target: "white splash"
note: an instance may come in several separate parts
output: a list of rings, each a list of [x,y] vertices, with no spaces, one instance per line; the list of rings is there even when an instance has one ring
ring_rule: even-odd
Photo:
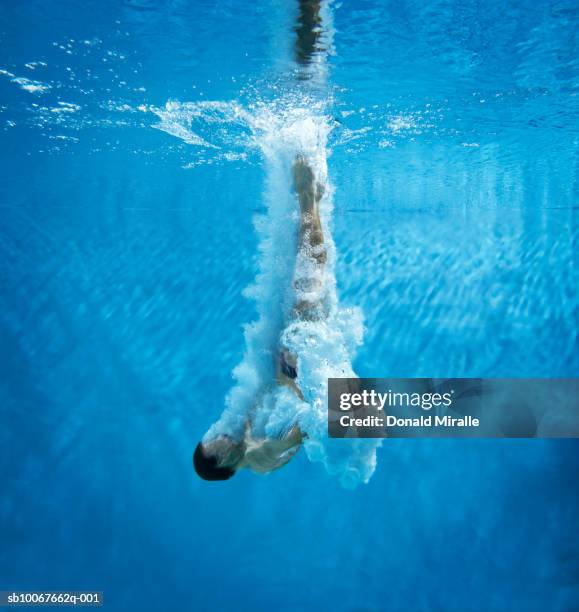
[[[247,115],[238,104],[214,101],[191,103],[182,103],[175,101],[168,101],[164,107],[148,107],[161,121],[151,127],[158,129],[178,138],[191,145],[208,148],[218,149],[220,146],[209,141],[193,131],[193,122],[200,122],[204,127],[221,124],[231,125],[237,123],[245,124],[249,121]]]
[[[76,104],[65,102],[60,101],[57,106],[50,109],[50,112],[58,114],[59,113],[73,113],[78,112],[81,108],[81,106]]]
[[[30,93],[37,94],[41,94],[51,89],[51,85],[23,77],[15,77],[10,80],[18,85],[24,90]]]
[[[339,307],[334,274],[335,250],[330,231],[333,201],[327,166],[327,139],[334,123],[323,114],[323,103],[297,104],[295,99],[291,105],[256,103],[249,111],[237,103],[209,102],[181,104],[170,101],[163,109],[149,108],[162,122],[154,127],[194,144],[207,140],[197,134],[193,138],[191,130],[194,121],[198,131],[222,124],[237,124],[247,136],[245,145],[259,149],[266,163],[265,214],[256,216],[254,222],[259,238],[258,272],[255,281],[245,292],[256,303],[258,319],[245,328],[245,355],[234,371],[235,384],[227,396],[225,409],[221,417],[206,434],[206,439],[222,434],[240,437],[250,415],[255,435],[278,436],[297,423],[308,436],[303,446],[310,460],[322,462],[330,473],[337,475],[344,486],[351,487],[369,480],[376,466],[376,449],[381,442],[374,440],[332,440],[327,437],[327,378],[332,377],[355,377],[352,367],[353,356],[363,337],[362,313],[358,310]],[[292,317],[295,295],[294,281],[309,263],[308,258],[300,257],[297,243],[299,207],[293,188],[292,167],[298,153],[307,157],[317,179],[325,188],[320,205],[320,212],[328,258],[322,273],[322,300],[328,316],[318,321],[300,321]],[[298,381],[306,401],[301,401],[290,389],[276,384],[275,361],[278,357],[280,342],[298,357]]]
[[[402,131],[414,129],[416,125],[415,119],[410,115],[405,115],[401,114],[392,117],[388,120],[387,127],[394,135]]]
[[[11,82],[17,84],[22,89],[30,93],[37,94],[41,94],[51,89],[51,85],[34,80],[29,79],[25,77],[19,77],[5,69],[0,69],[0,75],[5,76],[10,79]]]
[[[47,67],[47,63],[42,61],[32,61],[34,62],[29,62],[23,65],[30,70],[34,70],[39,67]]]

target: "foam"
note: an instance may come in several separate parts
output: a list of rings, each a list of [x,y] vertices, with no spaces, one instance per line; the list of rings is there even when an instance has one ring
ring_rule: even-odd
[[[191,129],[193,121],[207,120],[211,123],[237,123],[249,132],[248,144],[260,150],[266,162],[265,214],[255,216],[254,223],[259,239],[258,271],[253,283],[244,294],[255,302],[259,318],[245,327],[245,352],[241,362],[234,371],[235,384],[226,397],[224,413],[205,435],[206,440],[222,434],[240,438],[249,417],[256,436],[280,436],[297,423],[307,435],[304,448],[310,461],[320,462],[348,488],[368,481],[375,469],[377,440],[330,440],[327,436],[327,377],[353,377],[352,358],[363,337],[363,323],[361,310],[343,308],[339,305],[334,271],[335,249],[330,230],[333,201],[327,168],[327,140],[333,123],[323,114],[323,105],[297,105],[255,104],[252,109],[244,109],[236,103],[169,103],[164,109],[152,111],[162,120],[156,127],[180,138]],[[318,270],[317,297],[322,303],[326,316],[320,321],[297,321],[291,315],[296,298],[294,279],[312,277],[311,260],[305,253],[298,253],[299,206],[293,188],[292,167],[297,154],[306,156],[325,192],[319,206],[327,253],[327,262],[322,272]],[[280,340],[298,359],[299,382],[305,401],[300,400],[288,387],[276,385],[275,362],[278,355]],[[187,137],[186,141],[196,145],[198,140]]]

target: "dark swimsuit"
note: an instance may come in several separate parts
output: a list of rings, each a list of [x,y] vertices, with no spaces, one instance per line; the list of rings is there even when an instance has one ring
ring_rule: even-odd
[[[280,355],[280,364],[281,372],[287,377],[291,379],[297,378],[297,372],[295,368],[286,362],[283,352]]]

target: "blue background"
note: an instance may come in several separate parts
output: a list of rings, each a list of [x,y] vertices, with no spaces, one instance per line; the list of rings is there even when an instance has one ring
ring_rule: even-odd
[[[291,72],[296,9],[293,3],[161,0],[0,2],[1,68],[15,76],[0,76],[0,589],[102,589],[108,609],[175,610],[575,610],[579,607],[578,448],[577,441],[391,440],[379,450],[377,471],[369,484],[348,492],[302,453],[282,471],[263,478],[244,472],[223,486],[198,481],[191,468],[191,453],[198,439],[219,413],[244,347],[242,326],[255,317],[254,306],[241,292],[255,278],[257,241],[251,218],[263,209],[264,167],[256,152],[227,163],[151,127],[157,118],[137,107],[178,101],[272,99],[280,96],[279,76]],[[354,366],[360,376],[577,376],[579,372],[578,149],[578,10],[575,2],[432,2],[361,0],[333,4],[334,50],[328,62],[332,112],[340,123],[332,135],[329,173],[335,187],[333,231],[338,254],[337,277],[341,302],[363,308],[367,332]],[[11,79],[21,77],[52,85],[48,91],[32,94]],[[68,113],[59,102],[81,107]]]

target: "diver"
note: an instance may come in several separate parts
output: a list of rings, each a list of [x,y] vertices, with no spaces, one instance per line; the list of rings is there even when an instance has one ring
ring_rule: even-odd
[[[293,282],[295,298],[289,322],[321,320],[327,315],[325,307],[323,274],[327,256],[320,217],[319,204],[324,192],[323,186],[316,178],[312,163],[304,154],[297,154],[293,166],[293,181],[300,208],[300,218],[296,272]],[[264,399],[265,392],[258,397],[248,417],[240,440],[223,434],[212,440],[199,442],[193,456],[193,464],[198,475],[205,480],[225,480],[231,478],[239,469],[248,468],[258,473],[267,473],[282,467],[297,453],[306,434],[295,424],[286,432],[277,438],[259,438],[254,435],[251,419],[251,415]],[[295,60],[299,69],[298,80],[308,80],[312,75],[307,71],[318,55],[326,50],[322,44],[321,0],[299,0],[295,48]],[[302,402],[305,398],[299,385],[298,358],[282,343],[281,336],[273,353],[275,360],[275,385],[287,386]]]
[[[297,155],[293,165],[293,180],[300,207],[300,217],[298,247],[298,259],[302,265],[297,266],[293,284],[295,292],[295,301],[290,317],[291,321],[309,321],[322,319],[325,315],[323,296],[323,270],[327,257],[319,209],[319,204],[324,192],[323,186],[316,179],[311,164],[304,155]],[[243,439],[236,440],[230,436],[220,435],[213,440],[200,442],[194,451],[193,462],[197,475],[206,480],[228,480],[241,468],[248,468],[261,474],[273,471],[285,465],[298,451],[305,436],[296,423],[279,438],[258,438],[253,435],[251,417],[246,421]],[[300,388],[297,356],[285,347],[280,339],[275,355],[276,385],[286,385],[299,399],[304,400],[304,396]],[[297,275],[297,269],[306,271]]]

